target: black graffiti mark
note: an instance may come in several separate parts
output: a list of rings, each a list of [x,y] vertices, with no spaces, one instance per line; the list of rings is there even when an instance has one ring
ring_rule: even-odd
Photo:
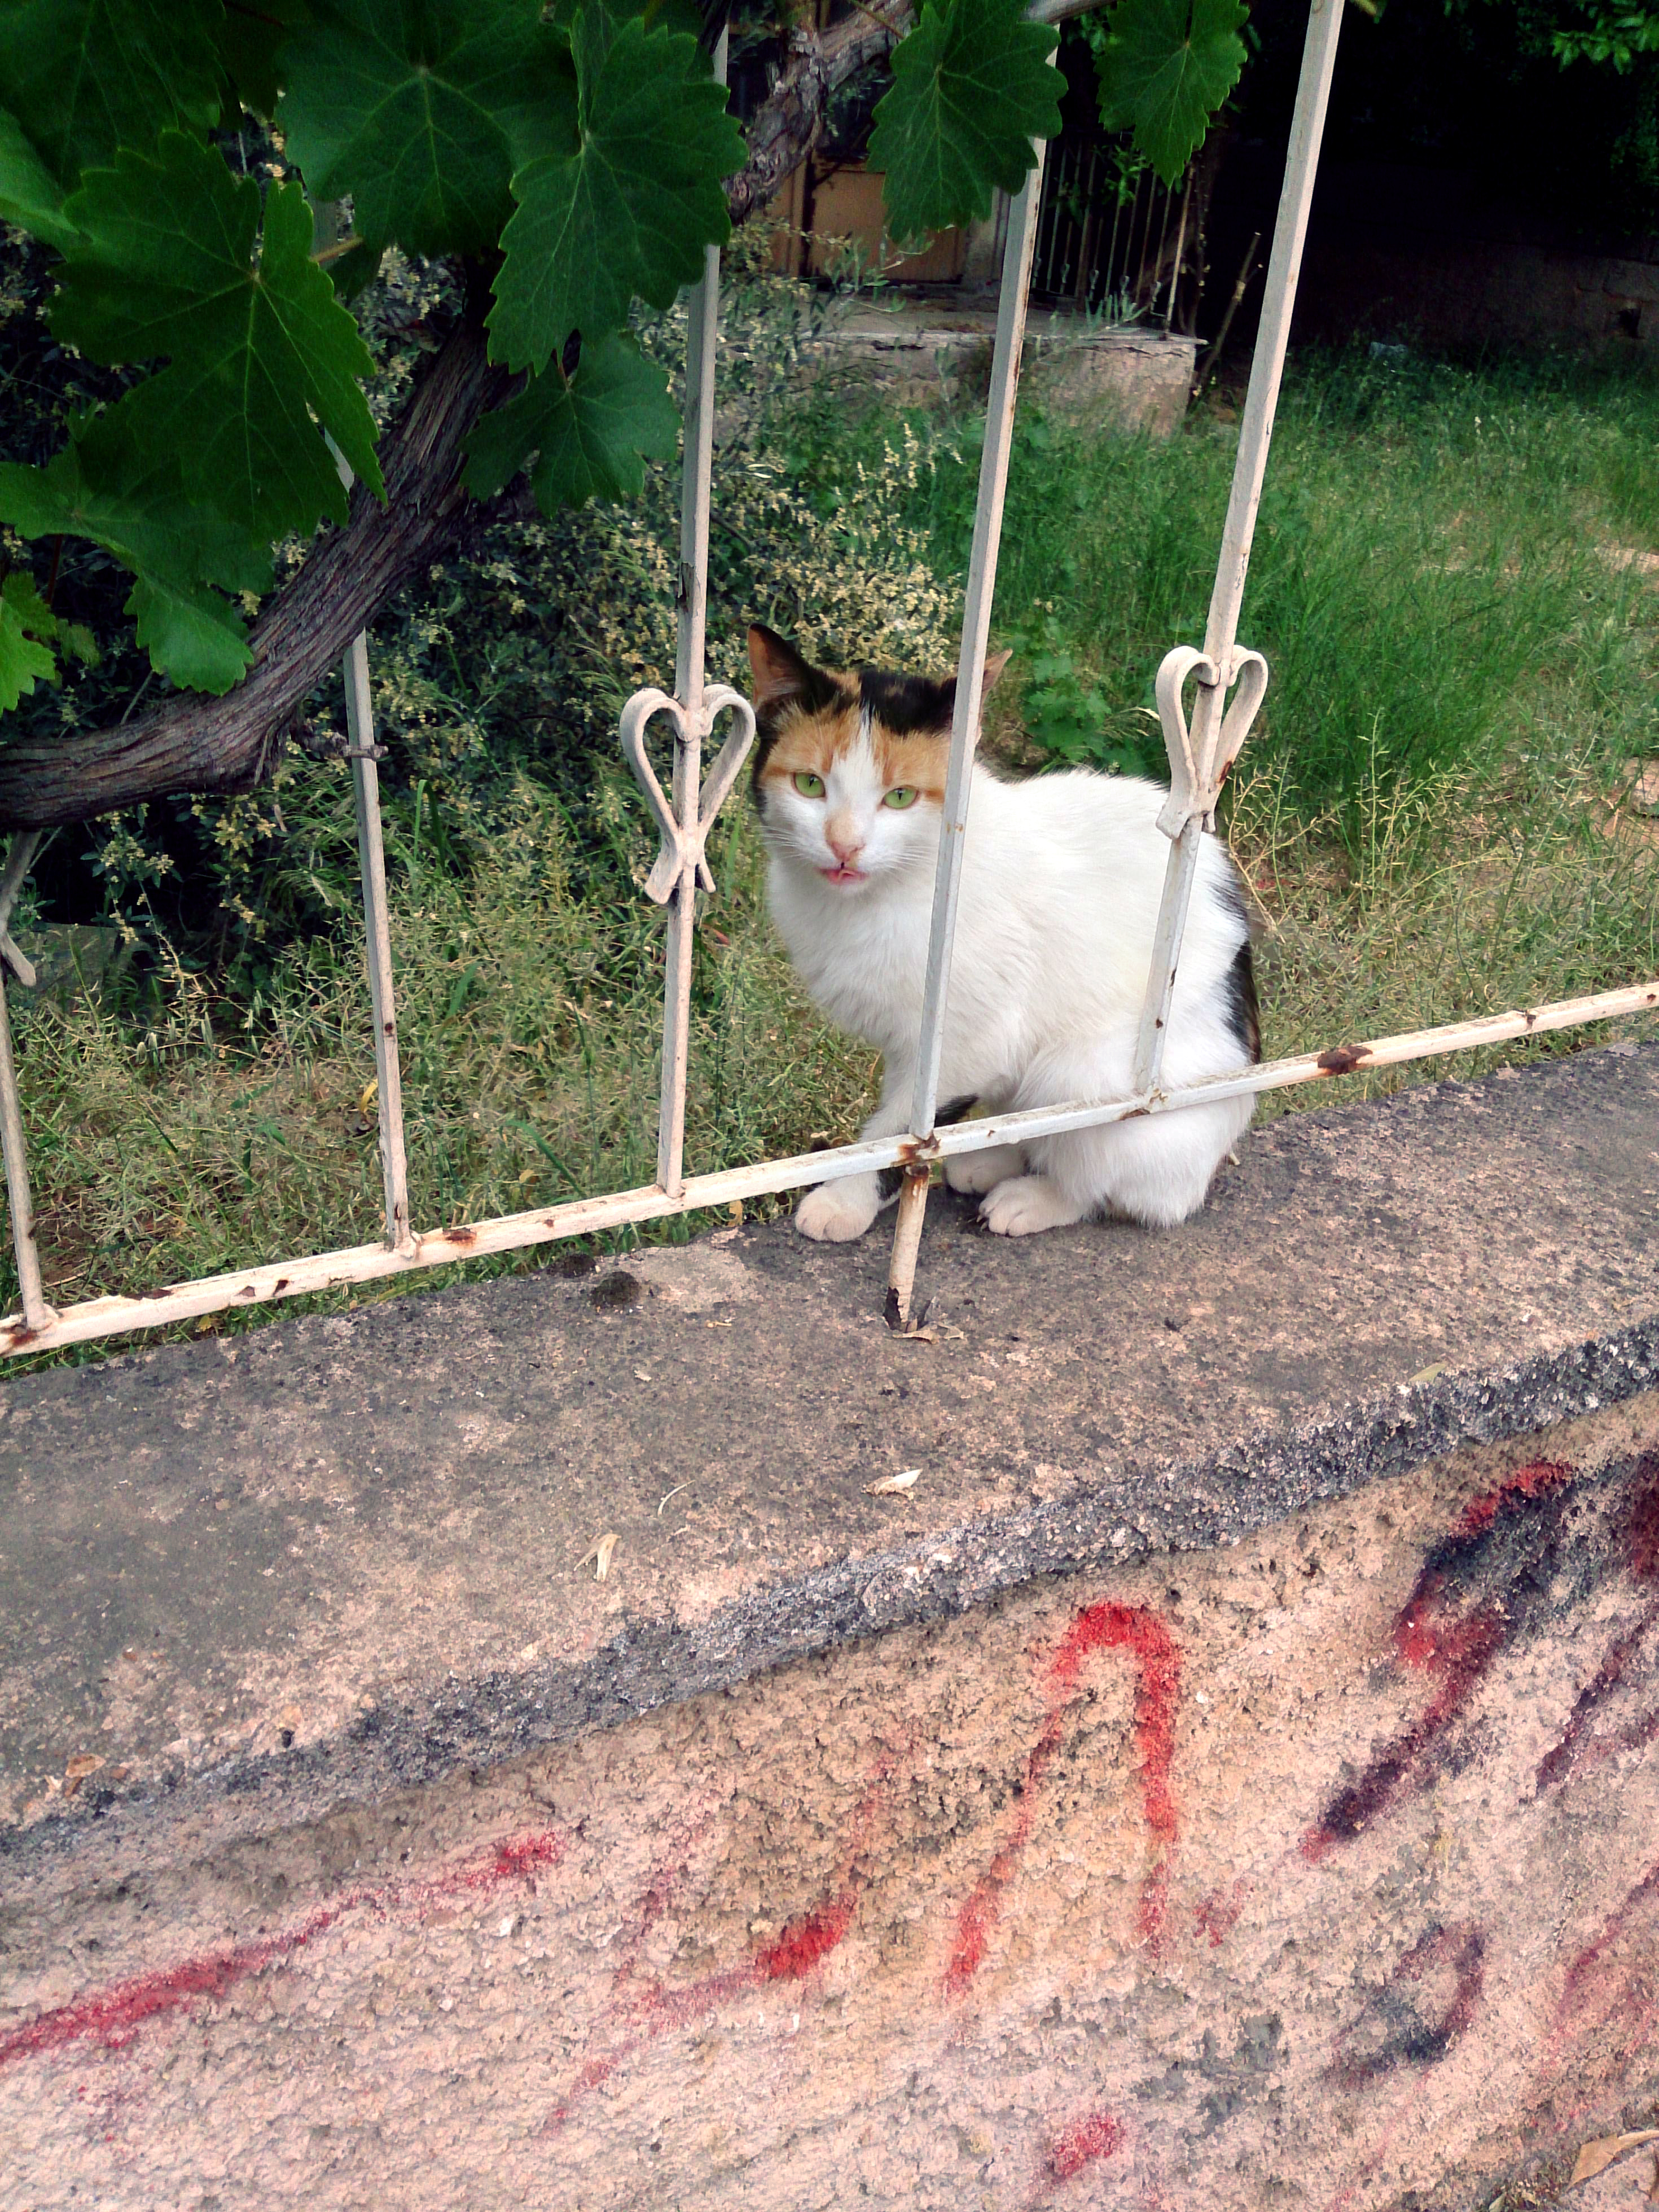
[[[1562,1735],[1539,1763],[1535,1779],[1541,1792],[1624,1750],[1640,1748],[1659,1735],[1659,1707],[1653,1708],[1605,1735],[1591,1735],[1589,1726],[1601,1707],[1632,1675],[1632,1662],[1659,1621],[1659,1596],[1644,1607],[1633,1625],[1611,1642],[1594,1674],[1579,1692]],[[1645,1453],[1636,1461],[1620,1521],[1630,1570],[1638,1584],[1659,1582],[1659,1453]]]
[[[1436,1686],[1427,1705],[1376,1753],[1357,1780],[1333,1795],[1301,1842],[1302,1856],[1315,1864],[1334,1847],[1353,1838],[1400,1798],[1408,1783],[1419,1789],[1444,1767],[1449,1734],[1463,1714],[1499,1651],[1545,1607],[1561,1556],[1566,1520],[1577,1486],[1572,1468],[1539,1461],[1470,1503],[1448,1534],[1427,1552],[1410,1597],[1395,1622],[1392,1642],[1396,1665],[1427,1674]]]
[[[1486,1943],[1483,1932],[1471,1923],[1431,1928],[1397,1963],[1386,1985],[1370,1996],[1353,2023],[1339,2035],[1329,2075],[1346,2088],[1362,2087],[1403,2065],[1424,2067],[1437,2063],[1473,2021],[1483,1986]],[[1437,2018],[1425,2007],[1443,2000]]]

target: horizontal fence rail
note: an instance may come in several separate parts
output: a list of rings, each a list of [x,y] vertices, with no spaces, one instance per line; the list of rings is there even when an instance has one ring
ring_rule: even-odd
[[[886,1168],[921,1169],[990,1146],[1346,1076],[1618,1017],[1659,1012],[1659,978],[1647,984],[1261,1063],[1198,1084],[1114,1102],[1079,1101],[945,1125],[921,1142],[909,1136],[877,1139],[685,1178],[672,1197],[659,1184],[416,1235],[405,1252],[377,1244],[248,1268],[161,1289],[139,1297],[106,1297],[70,1308],[33,1331],[20,1315],[0,1323],[7,1352],[43,1351],[115,1333],[187,1321],[210,1313],[342,1287],[734,1203]]]
[[[0,883],[0,1129],[22,1310],[0,1321],[0,1351],[31,1353],[703,1211],[881,1169],[903,1170],[887,1299],[890,1326],[907,1327],[933,1165],[983,1149],[1392,1066],[1601,1020],[1659,1012],[1659,981],[1255,1065],[1183,1088],[1161,1085],[1162,1049],[1201,836],[1213,828],[1218,793],[1267,687],[1267,663],[1236,636],[1290,325],[1343,0],[1312,0],[1286,170],[1204,648],[1179,646],[1165,656],[1156,685],[1172,786],[1158,824],[1171,842],[1129,1097],[1066,1102],[933,1127],[968,806],[1043,170],[1043,148],[1010,210],[951,737],[909,1133],[711,1173],[685,1175],[684,1157],[692,954],[698,889],[713,892],[705,842],[754,738],[754,710],[737,692],[705,683],[705,630],[720,254],[711,247],[690,301],[676,690],[637,693],[623,712],[622,745],[662,837],[644,890],[668,912],[657,1182],[650,1186],[416,1234],[411,1228],[366,638],[354,640],[344,668],[374,1024],[386,1231],[381,1243],[240,1269],[137,1296],[102,1296],[57,1311],[46,1298],[34,1237],[23,1131],[6,1005],[8,983],[32,987],[34,970],[9,935],[9,915],[39,842],[33,832],[14,840]],[[653,718],[671,726],[674,761],[669,792],[657,781],[644,742]],[[1097,0],[1037,0],[1031,15],[1051,22],[1084,11]],[[722,714],[733,724],[705,776],[702,749]],[[1196,685],[1190,730],[1182,693]],[[724,38],[714,66],[724,82]]]

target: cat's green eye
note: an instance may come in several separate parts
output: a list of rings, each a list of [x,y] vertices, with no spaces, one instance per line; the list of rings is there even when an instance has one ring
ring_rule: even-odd
[[[794,787],[801,794],[809,798],[822,798],[825,793],[825,785],[822,777],[811,772],[797,772],[793,778]]]
[[[902,810],[910,807],[916,800],[920,793],[915,787],[900,787],[890,789],[884,794],[883,804],[889,808]]]

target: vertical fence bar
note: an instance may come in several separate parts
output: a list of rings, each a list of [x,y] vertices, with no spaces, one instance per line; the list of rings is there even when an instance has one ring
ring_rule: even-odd
[[[1215,679],[1198,683],[1193,717],[1192,750],[1198,760],[1207,757],[1233,676],[1237,625],[1286,349],[1345,0],[1312,0],[1277,222],[1204,647]],[[1133,1082],[1136,1093],[1152,1090],[1159,1079],[1185,921],[1196,865],[1200,824],[1189,820],[1170,852],[1138,1040]]]
[[[911,1107],[911,1131],[920,1138],[932,1133],[936,1111],[951,950],[958,899],[973,760],[978,738],[983,678],[1024,332],[1027,301],[1041,202],[1045,146],[1039,140],[1033,167],[1010,209],[956,692],[949,764],[943,806],[923,1006]],[[908,1319],[927,1188],[925,1177],[907,1177],[889,1280],[887,1315],[890,1325],[901,1328]]]
[[[39,832],[22,832],[13,838],[0,888],[0,1133],[22,1313],[27,1331],[39,1331],[58,1317],[45,1298],[34,1234],[33,1208],[7,1000],[7,968],[15,962],[25,981],[33,980],[33,970],[11,945],[9,932],[10,914],[40,841]]]
[[[706,247],[703,275],[689,300],[676,675],[676,694],[684,714],[676,723],[672,796],[672,812],[683,824],[695,823],[697,815],[706,717],[703,701],[708,562],[720,272],[720,249]],[[659,1090],[657,1182],[669,1196],[678,1197],[683,1188],[690,999],[698,863],[688,858],[669,903],[666,927],[665,1001]],[[714,79],[726,82],[727,33],[722,33],[714,56]]]
[[[383,840],[374,740],[367,636],[361,632],[347,648],[343,670],[356,822],[376,1063],[379,1146],[382,1168],[386,1244],[389,1249],[408,1255],[415,1249],[410,1223],[399,1057],[398,1048]]]
[[[5,1176],[23,1316],[29,1331],[40,1330],[57,1316],[45,1298],[33,1231],[33,1207],[28,1180],[7,1001],[5,974],[0,966],[0,1135],[3,1139]]]

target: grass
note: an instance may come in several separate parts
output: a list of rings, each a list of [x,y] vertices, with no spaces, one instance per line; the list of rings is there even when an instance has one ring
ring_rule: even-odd
[[[1265,1049],[1274,1054],[1603,988],[1659,971],[1656,830],[1620,803],[1632,763],[1658,755],[1659,386],[1622,370],[1501,362],[1477,368],[1308,357],[1287,380],[1241,635],[1267,654],[1274,680],[1229,805],[1229,836],[1262,906]],[[257,836],[234,810],[216,819],[224,865],[258,845],[258,867],[226,903],[311,912],[311,922],[245,933],[235,962],[184,952],[158,927],[139,980],[106,996],[15,1007],[43,1261],[59,1303],[373,1238],[380,1228],[369,1040],[344,769],[292,767]],[[386,714],[428,766],[465,723],[471,781],[388,772],[386,825],[415,1224],[425,1227],[651,1180],[660,1020],[661,918],[636,890],[652,854],[641,807],[604,754],[545,759],[491,732],[477,662],[449,647],[449,687]],[[1026,769],[1059,754],[1129,764],[1158,757],[1151,676],[1170,642],[1200,637],[1237,434],[1224,399],[1164,447],[1028,422],[1012,475],[999,586],[999,630],[1021,653],[994,699],[988,743]],[[759,840],[739,799],[713,842],[720,896],[698,936],[688,1164],[712,1168],[847,1138],[866,1109],[874,1061],[816,1023],[767,927]],[[854,415],[821,398],[775,410],[763,433],[799,517],[795,599],[810,599],[817,562],[838,607],[881,599],[877,553],[836,537],[836,515],[855,506],[869,539],[872,481],[883,486],[908,567],[960,581],[977,466],[973,424]],[[673,526],[665,471],[634,531],[629,573],[651,577]],[[1457,1072],[1571,1047],[1557,1037],[1460,1059]],[[1264,1113],[1334,1101],[1323,1086],[1264,1102]],[[1443,1063],[1364,1079],[1374,1090],[1449,1072]],[[141,872],[127,872],[126,914],[143,921]],[[515,631],[503,615],[488,650],[496,665]],[[542,1265],[545,1250],[490,1265]]]

